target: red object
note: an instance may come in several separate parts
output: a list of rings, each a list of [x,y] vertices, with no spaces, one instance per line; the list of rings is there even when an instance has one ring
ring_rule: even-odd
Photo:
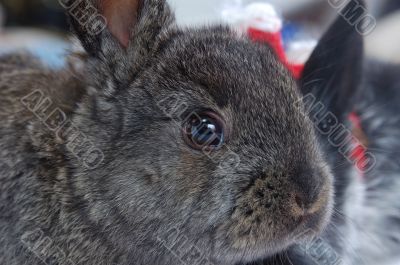
[[[266,32],[258,29],[252,28],[248,28],[248,33],[251,39],[254,41],[260,42],[267,43],[274,49],[278,57],[282,62],[286,62],[287,60],[285,52],[283,45],[282,36],[280,31],[276,32]]]
[[[267,43],[274,49],[278,57],[283,63],[291,72],[296,79],[299,79],[304,68],[304,64],[297,64],[299,65],[289,63],[284,48],[281,31],[273,32],[267,32],[254,28],[248,28],[248,35],[253,41]]]
[[[360,172],[364,172],[366,165],[367,158],[366,155],[366,147],[359,141],[355,141],[354,144],[355,146],[353,151],[351,157],[356,163],[357,167]],[[349,117],[349,119],[352,123],[354,127],[354,128],[362,130],[362,127],[360,117],[355,113],[351,113]]]

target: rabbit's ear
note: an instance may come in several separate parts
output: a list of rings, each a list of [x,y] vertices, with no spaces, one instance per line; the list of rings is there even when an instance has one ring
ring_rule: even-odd
[[[108,59],[107,55],[112,56],[116,53],[137,49],[135,53],[143,55],[142,49],[149,51],[154,44],[158,35],[175,21],[165,0],[61,0],[68,14],[73,30],[80,40],[84,48],[91,56]]]
[[[322,104],[340,120],[343,120],[348,113],[352,110],[352,100],[360,83],[363,61],[363,39],[362,32],[358,31],[356,26],[343,15],[338,18],[328,30],[322,38],[306,64],[303,74],[300,80],[300,87],[305,98],[310,97]],[[363,1],[356,1],[360,3],[360,8],[365,12],[365,6]],[[347,6],[342,10],[346,10],[351,7]],[[350,1],[350,5],[354,1]]]

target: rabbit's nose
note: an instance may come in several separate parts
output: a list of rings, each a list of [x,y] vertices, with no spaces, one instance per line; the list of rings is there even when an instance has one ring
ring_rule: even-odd
[[[292,194],[291,198],[292,212],[295,217],[301,217],[303,218],[317,213],[321,211],[325,206],[327,202],[327,198],[322,194],[306,194],[302,192],[296,192]]]

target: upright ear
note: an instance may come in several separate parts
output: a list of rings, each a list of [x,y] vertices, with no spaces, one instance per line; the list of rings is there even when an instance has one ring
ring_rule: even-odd
[[[136,54],[147,55],[154,45],[158,36],[174,22],[174,18],[170,11],[169,7],[165,0],[60,0],[67,12],[73,30],[81,42],[86,51],[90,56],[104,59],[111,59],[106,56],[112,57],[121,53],[129,54],[133,50]]]
[[[363,37],[357,30],[356,26],[347,21],[344,16],[339,16],[322,38],[306,64],[303,74],[300,80],[300,85],[303,95],[307,98],[311,96],[314,100],[313,104],[321,103],[325,106],[326,110],[331,112],[336,116],[339,121],[343,121],[352,109],[352,103],[353,97],[360,83],[363,61]],[[361,9],[366,10],[365,5],[363,1],[359,1]],[[353,4],[350,1],[349,5]]]

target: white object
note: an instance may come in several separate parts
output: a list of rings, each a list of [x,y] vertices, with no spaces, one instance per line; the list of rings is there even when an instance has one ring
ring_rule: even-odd
[[[304,7],[308,4],[316,3],[327,0],[225,0],[221,1],[211,0],[167,0],[176,12],[177,20],[179,25],[185,26],[208,25],[221,22],[221,10],[228,7],[232,7],[240,3],[247,4],[253,2],[257,2],[268,3],[275,7],[280,13],[285,14],[289,13]]]
[[[278,14],[275,9],[271,4],[263,2],[255,2],[244,6],[240,4],[230,6],[232,7],[225,8],[222,12],[222,17],[225,22],[231,25],[238,27],[242,29],[246,29],[250,27],[258,29],[263,31],[270,32],[279,32],[282,28],[282,20]]]
[[[286,55],[289,62],[293,64],[302,64],[306,63],[309,58],[317,45],[318,42],[315,40],[303,40],[299,41],[296,41],[289,43],[288,48],[286,52]]]

